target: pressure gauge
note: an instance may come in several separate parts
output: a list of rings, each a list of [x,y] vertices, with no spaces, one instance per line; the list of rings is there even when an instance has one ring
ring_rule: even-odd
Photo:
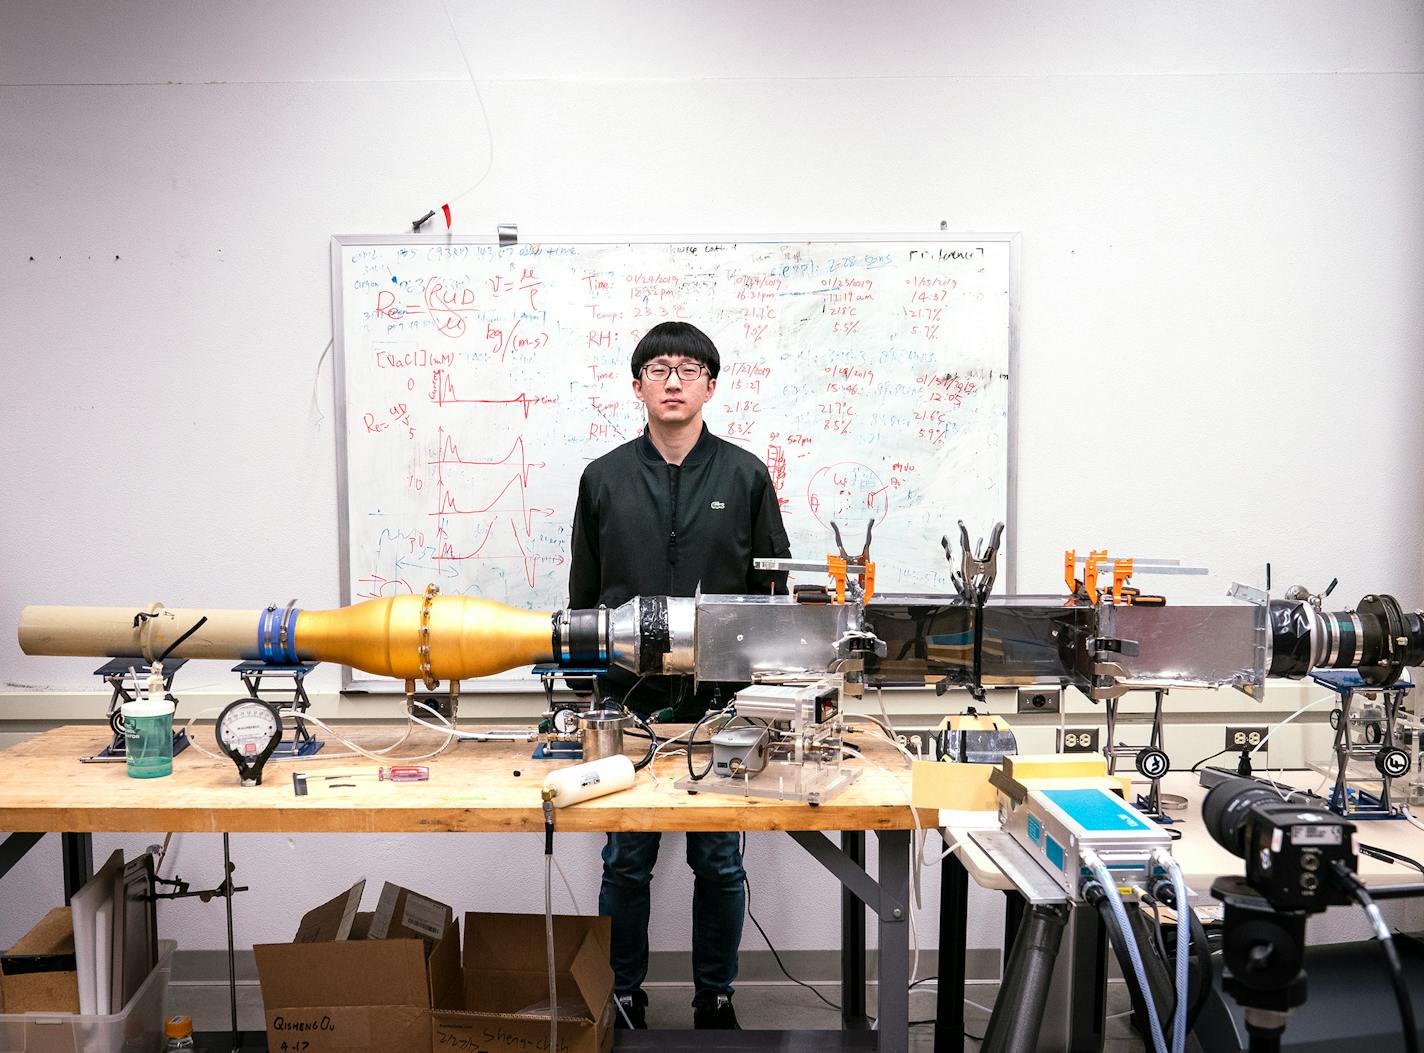
[[[559,707],[553,711],[551,723],[554,731],[559,734],[566,737],[572,737],[578,728],[578,710],[568,707]]]
[[[219,716],[216,728],[216,739],[221,749],[237,766],[242,785],[254,786],[261,784],[262,768],[281,740],[282,728],[280,714],[272,705],[259,699],[243,698],[230,703]]]

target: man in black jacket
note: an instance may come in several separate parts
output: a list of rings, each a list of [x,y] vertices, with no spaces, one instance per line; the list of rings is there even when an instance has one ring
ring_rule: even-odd
[[[712,435],[703,422],[703,408],[714,393],[721,360],[713,342],[693,325],[668,321],[649,330],[635,348],[631,363],[634,393],[647,409],[646,431],[588,465],[581,478],[573,526],[569,605],[573,608],[614,607],[637,595],[691,596],[699,589],[707,593],[785,592],[786,575],[752,570],[754,557],[789,557],[790,551],[775,492],[765,465],[754,455]],[[737,833],[687,833],[687,860],[694,872],[693,924],[694,1022],[698,1028],[736,1028],[731,996],[745,909],[745,879]],[[648,967],[649,888],[660,840],[659,832],[608,834],[599,909],[612,917],[612,960],[616,994],[633,1025],[643,1027],[647,998],[641,989]],[[614,671],[608,686],[640,713],[672,708],[675,721],[694,722],[720,697],[721,686],[704,683],[693,693],[689,678],[662,677],[637,680]]]

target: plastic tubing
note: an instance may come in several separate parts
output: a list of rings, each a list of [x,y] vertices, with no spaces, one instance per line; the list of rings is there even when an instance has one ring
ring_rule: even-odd
[[[1162,852],[1158,861],[1168,871],[1176,898],[1177,932],[1175,969],[1176,975],[1176,999],[1173,1023],[1172,1050],[1176,1053],[1185,1053],[1189,986],[1189,959],[1191,926],[1185,912],[1191,911],[1186,881],[1180,866],[1170,853]]]
[[[1102,885],[1111,911],[1116,923],[1116,932],[1109,931],[1109,937],[1120,939],[1125,947],[1134,972],[1140,994],[1146,1007],[1154,1050],[1158,1053],[1168,1053],[1157,1010],[1146,977],[1145,968],[1135,941],[1130,936],[1131,931],[1125,909],[1117,892],[1117,885],[1100,858],[1089,850],[1084,850],[1082,857],[1092,871],[1096,880]]]

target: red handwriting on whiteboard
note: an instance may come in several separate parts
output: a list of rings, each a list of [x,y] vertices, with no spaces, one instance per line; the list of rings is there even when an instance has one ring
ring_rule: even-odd
[[[434,370],[428,399],[438,405],[453,404],[518,405],[522,410],[524,417],[528,419],[531,409],[535,407],[558,404],[558,395],[530,395],[523,392],[510,398],[499,399],[465,398],[459,396],[451,379],[443,370]]]
[[[820,469],[813,475],[807,489],[807,503],[813,515],[825,526],[833,519],[844,528],[848,522],[860,522],[872,517],[880,524],[889,516],[889,489],[874,470],[859,462],[839,462]]]

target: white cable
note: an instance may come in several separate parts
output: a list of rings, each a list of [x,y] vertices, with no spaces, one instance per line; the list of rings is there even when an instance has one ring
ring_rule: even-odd
[[[1146,1007],[1154,1051],[1158,1053],[1168,1053],[1160,1022],[1137,944],[1131,936],[1131,931],[1123,904],[1117,890],[1117,886],[1101,859],[1089,849],[1081,849],[1080,859],[1090,868],[1095,878],[1102,887],[1117,924],[1116,934],[1109,926],[1109,938],[1115,935],[1122,940],[1135,975],[1140,995]]]
[[[411,756],[389,756],[390,753],[408,740],[415,718],[411,717],[401,737],[388,746],[372,750],[368,750],[342,735],[324,722],[308,713],[300,713],[284,708],[279,715],[294,720],[298,718],[314,725],[329,737],[348,747],[350,752],[334,753],[324,753],[303,759],[309,763],[362,756],[385,763],[392,761],[408,762],[432,758],[443,752],[453,739],[447,729],[438,729],[447,736],[443,744],[432,752]],[[190,744],[202,754],[216,760],[229,760],[225,756],[206,748],[199,742],[195,732],[196,723],[205,715],[226,708],[227,703],[206,708],[193,714],[185,724],[184,731]],[[431,708],[417,701],[415,704],[427,709]],[[446,718],[436,713],[441,721]]]
[[[882,733],[891,746],[908,759],[912,761],[920,759],[901,744],[890,726],[884,723],[880,719],[869,714],[849,711],[843,711],[838,715],[843,718],[851,718],[867,720],[876,726]]]
[[[447,4],[442,0],[442,8],[445,14],[458,50],[468,74],[478,102],[483,120],[487,139],[488,155],[484,171],[473,185],[448,199],[446,205],[456,202],[474,191],[489,177],[494,161],[494,149],[492,129],[481,91],[454,23]],[[551,1046],[551,1053],[555,1052],[556,1047]]]
[[[1177,929],[1175,970],[1176,974],[1176,1003],[1174,1012],[1172,1046],[1173,1053],[1185,1053],[1187,1023],[1186,1019],[1189,988],[1189,948],[1191,927],[1188,913],[1192,910],[1188,896],[1187,884],[1182,869],[1170,852],[1162,851],[1154,854],[1158,863],[1168,870],[1176,899]]]
[[[1337,697],[1332,694],[1308,703],[1287,716],[1272,727],[1251,752],[1249,756],[1253,756],[1261,750],[1275,733],[1306,711],[1325,702],[1333,700]]]
[[[553,856],[551,852],[546,855],[545,886],[546,953],[548,972],[549,994],[549,1022],[550,1028],[549,1051],[558,1051],[557,1034],[557,1020],[558,1010],[554,942],[552,899],[552,868]]]
[[[926,832],[922,824],[917,810],[914,806],[912,794],[906,789],[907,802],[915,828],[913,859],[914,864],[911,869],[911,882],[915,908],[921,906],[921,871],[925,868],[924,853],[924,840]],[[891,769],[867,757],[854,747],[841,743],[840,748],[842,752],[855,757],[872,766],[892,776],[896,775]],[[896,785],[901,785],[897,778]]]
[[[1403,817],[1412,825],[1424,831],[1424,823],[1414,817],[1409,807],[1405,805],[1402,810]]]
[[[912,950],[911,964],[909,974],[909,985],[913,988],[918,970],[920,950],[914,912],[912,909],[907,912]]]
[[[556,858],[553,864],[561,879],[571,902],[572,908],[575,914],[583,914],[569,881]]]

